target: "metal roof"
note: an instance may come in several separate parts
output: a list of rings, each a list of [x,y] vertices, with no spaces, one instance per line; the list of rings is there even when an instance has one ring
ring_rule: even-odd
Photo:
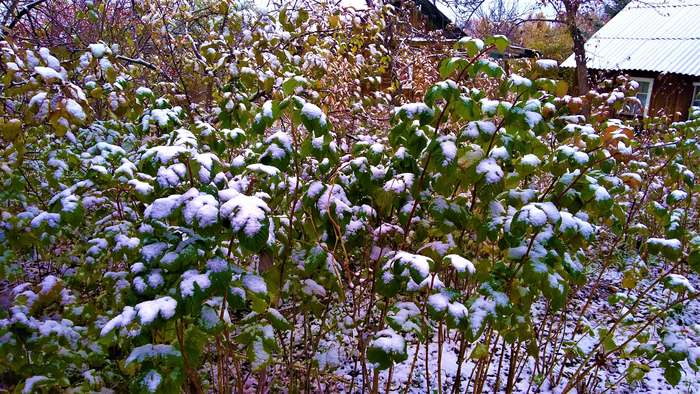
[[[588,67],[594,69],[619,70],[639,70],[675,73],[700,76],[700,0],[666,0],[668,1],[646,2],[634,1],[629,4],[589,39],[585,44]],[[576,67],[573,54],[562,63],[562,67]]]

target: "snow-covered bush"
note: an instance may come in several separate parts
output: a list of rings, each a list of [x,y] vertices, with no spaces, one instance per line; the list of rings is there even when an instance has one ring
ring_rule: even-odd
[[[593,390],[620,383],[600,378],[609,356],[626,360],[621,380],[638,383],[652,367],[661,367],[671,385],[698,368],[700,351],[683,323],[670,323],[698,295],[691,272],[700,270],[696,174],[700,162],[699,119],[655,125],[664,133],[637,135],[623,122],[600,116],[615,100],[566,96],[551,71],[528,65],[509,73],[487,55],[507,50],[505,37],[459,40],[456,54],[440,63],[440,77],[418,102],[406,101],[389,86],[361,82],[383,73],[392,51],[384,46],[386,24],[395,23],[390,6],[374,11],[285,9],[263,14],[232,1],[212,10],[205,23],[187,27],[196,10],[182,8],[165,18],[156,6],[140,11],[158,27],[153,32],[190,75],[167,69],[156,51],[135,62],[122,48],[99,41],[83,48],[78,59],[3,41],[3,93],[10,98],[2,110],[2,219],[0,223],[0,272],[14,282],[9,308],[0,312],[0,374],[20,391],[109,389],[140,392],[222,392],[271,389],[377,391],[381,381],[389,390],[470,387],[476,390]],[[477,78],[498,87],[496,96],[468,86]],[[615,293],[600,287],[611,274],[618,285]],[[585,99],[594,112],[590,119],[578,113]],[[600,306],[600,291],[608,293],[608,310]]]

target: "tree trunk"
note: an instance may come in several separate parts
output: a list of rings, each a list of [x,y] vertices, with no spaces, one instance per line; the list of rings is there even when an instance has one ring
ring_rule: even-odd
[[[584,95],[589,92],[588,69],[587,70],[585,47],[585,40],[579,29],[574,24],[573,29],[570,27],[571,35],[572,33],[574,55],[576,64],[576,76],[578,92],[579,95]]]
[[[566,11],[566,24],[572,39],[574,56],[576,64],[576,73],[577,91],[579,95],[586,95],[590,90],[588,78],[588,71],[586,63],[585,43],[585,39],[581,31],[577,25],[576,18],[578,11],[578,3],[575,1],[565,1],[564,3]]]

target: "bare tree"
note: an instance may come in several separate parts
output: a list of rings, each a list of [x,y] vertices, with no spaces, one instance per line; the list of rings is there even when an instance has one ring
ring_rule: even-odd
[[[457,23],[461,26],[468,24],[481,8],[485,4],[486,0],[448,0],[444,2],[454,10],[459,19]]]
[[[22,6],[20,0],[7,0],[0,3],[0,11],[3,14],[1,23],[0,37],[4,36],[6,31],[11,30],[27,15],[35,8],[48,0],[36,0],[28,2]],[[4,3],[9,2],[8,5]]]
[[[524,18],[532,12],[531,7],[522,7],[521,3],[517,0],[495,0],[487,6],[483,6],[476,11],[474,20],[470,21],[469,28],[470,32],[477,36],[487,36],[497,34],[504,35],[515,41],[520,41],[518,36],[519,26],[518,22]]]
[[[574,57],[576,64],[576,74],[577,90],[578,94],[583,95],[587,94],[590,88],[588,72],[586,61],[585,43],[586,39],[585,33],[582,27],[582,14],[588,14],[595,13],[596,8],[602,3],[598,0],[542,0],[544,5],[551,7],[555,10],[557,17],[550,22],[560,23],[564,24],[567,28],[572,39]]]

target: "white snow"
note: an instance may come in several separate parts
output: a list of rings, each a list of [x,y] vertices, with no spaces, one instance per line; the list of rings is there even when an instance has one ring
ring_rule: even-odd
[[[55,213],[41,212],[35,217],[31,220],[30,225],[34,228],[38,228],[44,223],[46,223],[48,227],[52,228],[56,228],[60,222],[60,215]]]
[[[420,276],[424,278],[428,276],[430,272],[430,266],[433,260],[428,257],[420,255],[410,253],[402,251],[398,251],[389,261],[388,264],[399,263],[404,266],[409,267],[418,272]]]
[[[537,60],[536,61],[536,65],[542,69],[546,70],[558,68],[558,63],[556,60],[550,59],[539,59]]]
[[[278,175],[281,171],[277,168],[269,165],[266,165],[258,163],[254,163],[247,166],[246,168],[251,171],[256,172],[262,173],[266,174],[270,176],[274,176]]]
[[[496,126],[493,122],[489,121],[470,121],[462,132],[463,135],[469,138],[473,139],[478,137],[480,132],[486,135],[493,135],[496,131]]]
[[[253,293],[258,294],[266,294],[268,290],[267,291],[267,286],[263,278],[259,276],[251,274],[243,276],[242,282],[243,286],[248,290]]]
[[[526,154],[521,158],[520,163],[523,165],[531,167],[536,167],[540,165],[541,161],[536,155],[532,154]]]
[[[434,110],[429,107],[423,102],[419,102],[415,103],[411,103],[405,104],[399,107],[395,108],[394,113],[404,113],[408,119],[414,119],[424,114],[431,116],[434,114]]]
[[[504,173],[500,166],[496,162],[494,158],[489,157],[483,160],[478,164],[476,168],[476,173],[485,175],[485,180],[487,184],[493,184],[498,182],[504,177]]]
[[[677,274],[669,274],[667,278],[668,282],[671,287],[681,287],[685,289],[691,293],[695,293],[695,289],[687,278],[681,275]]]
[[[167,197],[157,199],[150,205],[145,209],[144,213],[144,217],[158,220],[161,219],[167,218],[173,211],[179,207],[180,203],[180,195],[175,194]]]
[[[526,87],[528,88],[532,86],[532,81],[517,74],[514,73],[510,75],[509,81],[515,86],[522,87]]]
[[[327,122],[326,116],[323,112],[319,107],[312,103],[306,102],[303,106],[301,110],[302,115],[309,119],[318,119],[320,126],[325,126]]]
[[[64,81],[63,75],[55,70],[48,67],[38,66],[34,68],[35,72],[40,75],[43,80],[47,82],[50,82],[55,80]]]
[[[405,341],[403,337],[395,332],[392,328],[388,328],[377,332],[369,347],[372,347],[381,349],[387,353],[400,353],[404,352],[405,348]]]
[[[474,300],[474,301],[469,308],[469,315],[470,327],[473,333],[478,332],[484,324],[485,319],[490,315],[493,315],[495,312],[495,302],[486,298],[482,296]]]
[[[242,194],[237,194],[220,207],[220,215],[229,219],[234,232],[243,231],[249,238],[255,235],[261,230],[267,214],[270,210],[265,201],[255,196],[249,196]]]
[[[429,296],[428,299],[428,303],[435,311],[442,312],[447,310],[449,302],[449,298],[441,293],[437,293]]]
[[[135,347],[126,359],[124,364],[128,365],[134,362],[142,362],[145,360],[153,358],[159,358],[165,356],[171,356],[180,357],[181,354],[179,350],[170,345],[164,344],[147,344],[141,346]]]
[[[312,279],[309,278],[302,281],[303,286],[302,287],[302,291],[307,295],[311,296],[326,297],[326,290],[322,286]]]
[[[107,46],[101,43],[92,43],[94,44],[89,44],[89,48],[93,56],[98,59],[103,58],[106,53],[110,53],[111,52]]]
[[[682,248],[682,244],[680,240],[676,239],[651,238],[650,237],[647,241],[648,244],[658,245],[669,248],[679,250]]]
[[[396,193],[401,193],[409,191],[413,185],[415,175],[411,173],[402,173],[398,174],[393,178],[385,183],[383,187],[385,191],[390,191]]]
[[[65,102],[65,109],[71,116],[80,121],[86,120],[87,116],[84,111],[81,105],[74,100],[69,98]]]
[[[46,376],[42,375],[37,375],[30,377],[25,380],[23,389],[22,390],[22,394],[28,394],[34,392],[34,385],[42,381],[45,381],[50,379]]]
[[[140,303],[135,306],[135,309],[139,317],[142,324],[150,324],[159,316],[167,320],[174,316],[177,304],[176,300],[168,296]]]
[[[204,290],[210,287],[211,283],[208,272],[204,273],[200,273],[195,269],[189,270],[183,273],[182,280],[180,284],[180,292],[183,297],[189,297],[194,295],[195,289],[195,283],[199,288],[200,290]]]
[[[473,274],[477,271],[474,265],[470,260],[455,254],[449,254],[443,258],[448,261],[457,272],[464,273]]]
[[[193,224],[195,220],[200,227],[205,228],[214,224],[218,221],[219,214],[218,203],[217,199],[212,195],[205,193],[199,193],[199,194],[185,203],[182,213],[186,223]]]
[[[153,370],[149,370],[142,379],[143,384],[149,392],[156,392],[162,381],[162,377],[157,371]]]

